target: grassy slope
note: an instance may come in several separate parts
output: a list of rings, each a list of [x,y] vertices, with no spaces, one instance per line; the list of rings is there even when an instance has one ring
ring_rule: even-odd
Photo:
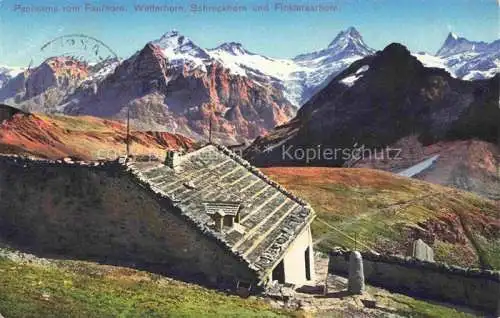
[[[265,302],[253,297],[246,299],[227,295],[195,285],[181,282],[157,275],[126,268],[110,266],[78,261],[45,260],[32,257],[14,261],[0,256],[0,313],[7,317],[169,317],[309,317],[314,316],[301,311],[289,311],[273,309]],[[392,294],[380,289],[368,286],[368,292],[376,297],[380,310],[367,312],[362,308],[353,308],[348,296],[326,315],[321,314],[317,317],[357,317],[360,313],[364,317],[385,317],[389,311],[404,317],[449,318],[469,318],[477,316],[459,311],[452,308],[415,299],[399,294]]]
[[[312,168],[274,168],[261,169],[267,174],[287,188],[311,203],[319,217],[348,235],[347,237],[317,221],[313,225],[313,233],[318,243],[319,248],[326,251],[337,245],[354,247],[353,237],[378,251],[401,253],[405,253],[417,232],[427,238],[428,243],[433,241],[436,260],[464,266],[477,266],[481,264],[487,267],[500,268],[499,237],[498,231],[500,210],[493,202],[473,194],[412,179],[399,177],[389,173],[366,169]]]
[[[0,257],[0,313],[7,317],[161,317],[273,317],[290,314],[286,312],[271,309],[265,302],[254,299],[242,299],[236,296],[230,296],[194,285],[173,280],[161,276],[124,268],[69,261],[61,262],[58,266],[18,263]]]

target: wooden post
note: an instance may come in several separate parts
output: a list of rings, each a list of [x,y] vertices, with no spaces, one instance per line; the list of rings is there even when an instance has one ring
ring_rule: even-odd
[[[328,268],[326,272],[324,284],[323,295],[326,296],[328,295],[328,278],[329,274],[328,273]]]
[[[210,115],[209,124],[209,143],[212,144],[212,126],[213,114]]]
[[[126,145],[126,154],[127,158],[129,158],[130,152],[130,106],[127,106],[127,128]]]

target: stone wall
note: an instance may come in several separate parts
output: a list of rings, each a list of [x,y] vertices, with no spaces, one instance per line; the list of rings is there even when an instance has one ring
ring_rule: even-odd
[[[160,271],[205,282],[230,282],[235,278],[253,282],[257,274],[241,259],[229,251],[227,247],[216,239],[202,234],[190,220],[178,213],[177,208],[159,197],[135,180],[125,166],[119,163],[82,163],[38,161],[19,158],[0,156],[0,238],[17,247],[42,255],[62,256],[66,258],[92,260],[115,264],[130,264],[137,267],[153,267]]]
[[[373,285],[382,287],[394,292],[430,299],[463,305],[490,313],[498,313],[500,296],[500,272],[496,271],[473,269],[467,269],[443,264],[420,261],[409,258],[383,255],[377,255],[370,253],[363,253],[364,272],[366,281]],[[348,271],[350,251],[334,251],[330,253],[329,268],[330,273],[346,275]]]

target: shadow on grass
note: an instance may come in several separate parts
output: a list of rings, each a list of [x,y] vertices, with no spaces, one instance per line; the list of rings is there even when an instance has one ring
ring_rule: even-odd
[[[100,265],[104,265],[122,267],[156,274],[187,283],[194,284],[221,292],[228,295],[236,295],[236,282],[222,279],[216,282],[212,281],[202,272],[196,273],[188,272],[180,270],[167,263],[153,263],[139,262],[131,260],[119,259],[113,259],[105,257],[99,257],[91,256],[87,257],[70,255],[63,255],[41,251],[23,246],[19,246],[0,240],[0,247],[15,252],[30,254],[38,258],[46,259],[55,263],[67,261],[90,262]],[[73,267],[69,264],[63,262],[62,266],[67,267]],[[78,271],[78,268],[71,268],[75,271]],[[86,273],[90,275],[93,273]]]

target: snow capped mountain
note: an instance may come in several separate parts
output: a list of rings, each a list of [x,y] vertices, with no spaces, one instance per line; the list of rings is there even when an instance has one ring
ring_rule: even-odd
[[[297,70],[297,66],[289,60],[268,58],[268,57],[250,52],[244,48],[241,44],[232,42],[233,43],[225,43],[214,49],[208,51],[212,58],[231,70],[233,74],[269,80],[285,80],[289,75],[291,73]]]
[[[376,52],[366,44],[358,30],[352,26],[338,33],[326,48],[318,51],[299,55],[291,59],[282,59],[272,58],[251,52],[243,47],[241,43],[234,42],[224,43],[213,49],[204,49],[195,44],[192,40],[176,31],[170,31],[157,40],[150,42],[161,47],[162,52],[172,65],[179,67],[186,64],[192,68],[199,68],[206,73],[206,65],[216,61],[230,70],[233,75],[247,76],[261,85],[269,84],[284,90],[285,97],[296,107],[300,107],[332,78],[348,67],[352,63],[368,55],[372,55]],[[492,43],[470,41],[451,32],[436,54],[418,53],[412,54],[428,67],[436,67],[445,69],[454,77],[470,80],[490,78],[500,71],[500,39]]]
[[[175,66],[181,66],[184,64],[191,64],[192,67],[201,69],[206,72],[205,62],[206,64],[211,58],[206,50],[196,45],[192,40],[175,30],[165,33],[160,39],[150,42],[153,44],[158,46],[162,51],[163,55],[169,59],[169,62]]]
[[[176,31],[171,31],[151,43],[160,47],[163,54],[174,66],[179,67],[186,64],[192,68],[198,68],[205,72],[209,63],[217,62],[228,68],[233,75],[244,76],[253,80],[259,85],[270,85],[284,90],[285,98],[295,106],[299,107],[311,97],[325,82],[329,77],[334,76],[347,67],[353,62],[375,52],[365,44],[359,32],[351,26],[337,35],[327,48],[316,52],[300,55],[292,59],[275,59],[251,52],[243,47],[241,43],[234,42],[224,43],[213,49],[204,49],[195,44],[192,40]]]
[[[301,67],[291,60],[285,59],[275,59],[253,53],[245,49],[241,44],[232,42],[230,43],[225,43],[214,49],[208,51],[212,58],[228,68],[233,75],[245,76],[250,78],[262,85],[269,84],[284,90],[285,98],[295,106],[299,106],[300,92],[296,92],[293,87],[294,75],[301,71]]]
[[[319,51],[300,55],[292,59],[276,59],[252,53],[246,50],[239,43],[226,43],[212,50],[208,51],[210,55],[227,67],[235,74],[260,79],[266,79],[274,85],[283,88],[285,97],[298,108],[304,103],[327,82],[329,78],[333,77],[346,68],[353,62],[376,52],[365,44],[360,34],[353,26],[337,34],[327,48]]]
[[[331,52],[335,52],[344,56],[349,55],[370,55],[374,53],[374,50],[368,47],[364,42],[359,32],[353,27],[349,27],[348,29],[340,32],[333,41],[329,44],[328,49]]]
[[[298,56],[293,59],[295,63],[302,67],[305,71],[299,75],[302,79],[303,90],[301,104],[305,103],[309,98],[326,84],[327,80],[334,77],[355,61],[367,56],[375,53],[375,50],[367,46],[363,40],[361,35],[353,26],[339,33],[326,49]]]
[[[96,64],[90,65],[89,68],[89,76],[85,79],[84,83],[93,83],[101,81],[114,72],[116,68],[120,65],[120,61],[114,58],[108,59]]]
[[[425,52],[419,52],[417,53],[413,53],[413,56],[417,57],[418,60],[427,67],[440,68],[444,69],[450,72],[450,71],[447,66],[446,63],[445,59],[430,54]]]
[[[246,50],[241,43],[234,42],[230,42],[228,43],[224,43],[219,46],[211,51],[215,51],[215,52],[219,51],[223,51],[235,56],[240,56],[248,54],[250,55],[253,54]]]
[[[357,56],[367,56],[375,53],[375,50],[372,49],[365,44],[359,32],[353,27],[352,27],[340,32],[328,46],[328,47],[322,50],[310,53],[300,55],[294,58],[294,61],[299,62],[324,62]]]
[[[248,50],[240,43],[228,42],[211,49],[202,48],[189,38],[175,30],[164,34],[158,39],[149,42],[129,58],[122,61],[109,60],[93,65],[74,63],[66,60],[64,56],[56,57],[51,65],[41,65],[31,71],[14,75],[22,70],[0,66],[0,99],[31,110],[77,114],[90,114],[103,117],[123,118],[125,105],[134,108],[138,120],[143,120],[147,128],[167,127],[197,138],[206,134],[210,117],[214,110],[218,113],[215,128],[219,132],[241,142],[240,137],[249,140],[266,133],[269,129],[288,121],[296,114],[297,110],[353,63],[369,56],[375,56],[376,52],[365,43],[361,35],[353,26],[338,33],[330,43],[323,49],[289,59],[268,57]],[[490,43],[469,41],[450,33],[436,56],[426,53],[413,53],[425,66],[446,69],[452,76],[470,80],[493,77],[500,69],[500,40]],[[366,81],[367,65],[337,79],[345,87],[354,87],[359,80]]]
[[[450,32],[442,46],[437,52],[435,56],[425,53],[420,53],[414,54],[425,66],[442,68],[448,71],[452,76],[466,80],[473,80],[490,78],[500,72],[500,39],[490,43],[479,41],[471,41]]]
[[[346,160],[338,158],[320,159],[315,163],[291,156],[282,156],[282,150],[276,146],[285,144],[288,148],[322,145],[322,149],[330,148],[352,147],[355,143],[367,148],[375,149],[384,145],[392,145],[403,138],[410,136],[428,140],[434,143],[442,140],[476,138],[496,143],[499,112],[498,105],[498,84],[497,77],[483,81],[458,81],[440,69],[423,67],[404,45],[392,43],[384,49],[353,63],[349,67],[334,78],[299,110],[296,117],[287,124],[275,128],[257,140],[245,150],[245,158],[257,166],[286,165],[344,165]]]
[[[488,49],[488,44],[484,42],[476,42],[467,40],[466,38],[460,37],[450,31],[442,47],[437,51],[436,56],[443,57],[448,57],[459,53],[468,52],[476,52],[474,51],[480,52]]]

